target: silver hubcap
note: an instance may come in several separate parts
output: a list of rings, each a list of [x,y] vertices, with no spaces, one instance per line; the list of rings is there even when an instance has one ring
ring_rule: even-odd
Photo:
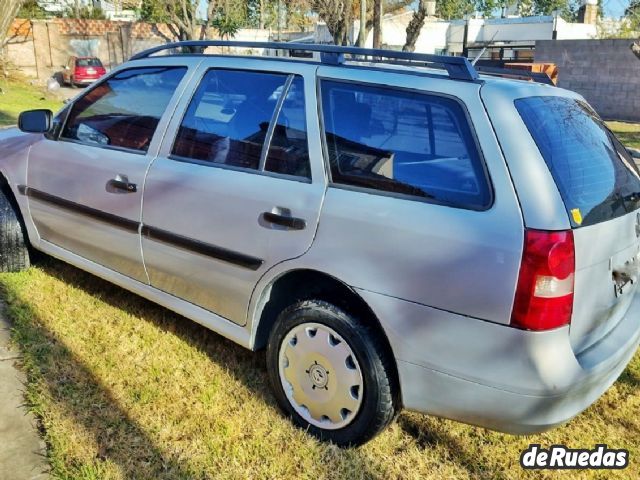
[[[361,406],[363,395],[363,379],[360,367],[351,348],[337,332],[325,325],[314,323],[305,323],[293,328],[285,337],[280,346],[279,357],[279,373],[282,386],[290,403],[298,414],[312,425],[325,429],[339,429],[349,424],[356,416]]]

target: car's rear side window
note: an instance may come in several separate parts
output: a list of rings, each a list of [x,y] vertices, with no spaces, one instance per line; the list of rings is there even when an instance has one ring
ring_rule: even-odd
[[[557,185],[566,207],[571,223],[575,227],[591,225],[623,215],[640,207],[640,176],[632,158],[610,131],[587,105],[574,99],[550,96],[546,97],[532,97],[515,100],[515,105],[533,138]]]
[[[364,85],[323,79],[321,86],[325,135],[333,183],[391,193],[464,208],[479,209],[489,208],[491,201],[491,189],[466,114],[458,101],[448,97],[380,86]]]
[[[96,86],[74,103],[60,137],[92,145],[106,147],[114,147],[146,152],[162,115],[187,69],[183,67],[148,67],[123,70]]]

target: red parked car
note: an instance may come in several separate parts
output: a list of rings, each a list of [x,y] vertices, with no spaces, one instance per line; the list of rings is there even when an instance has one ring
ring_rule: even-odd
[[[71,56],[62,73],[63,82],[71,86],[85,86],[95,81],[101,77],[106,73],[106,70],[99,59],[95,57],[79,57]]]

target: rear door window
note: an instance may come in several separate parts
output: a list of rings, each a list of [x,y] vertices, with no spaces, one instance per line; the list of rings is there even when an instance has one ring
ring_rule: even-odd
[[[172,156],[214,164],[250,169],[258,169],[263,147],[273,115],[288,77],[286,74],[276,74],[257,72],[214,69],[206,73],[187,110],[180,127],[173,147]]]
[[[321,85],[325,135],[333,183],[363,188],[464,208],[485,209],[491,205],[491,189],[467,117],[460,103],[452,98],[385,87],[324,80]]]
[[[147,67],[122,70],[90,90],[73,104],[60,138],[62,138],[100,147],[112,147],[144,152],[148,149],[157,126],[168,104],[186,71],[186,67]]]
[[[592,225],[624,215],[640,207],[640,175],[634,162],[626,150],[591,109],[584,103],[574,99],[559,97],[531,97],[516,100],[515,105],[533,138],[557,185],[564,202],[573,227]]]

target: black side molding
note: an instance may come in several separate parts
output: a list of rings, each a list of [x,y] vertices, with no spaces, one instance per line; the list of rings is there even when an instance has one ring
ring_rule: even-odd
[[[142,225],[141,233],[150,240],[157,241],[242,267],[252,270],[258,270],[263,264],[264,260],[186,237],[157,228],[146,225]],[[139,232],[140,222],[121,217],[58,197],[24,185],[18,185],[18,191],[22,194],[27,196],[93,219],[135,233]]]
[[[222,261],[256,271],[264,262],[264,260],[203,242],[179,235],[154,227],[142,225],[142,235],[151,240],[160,242],[190,251]]]
[[[27,186],[19,185],[18,189],[20,193],[49,204],[68,210],[77,214],[85,216],[134,233],[138,233],[139,222],[122,217],[67,200]]]

